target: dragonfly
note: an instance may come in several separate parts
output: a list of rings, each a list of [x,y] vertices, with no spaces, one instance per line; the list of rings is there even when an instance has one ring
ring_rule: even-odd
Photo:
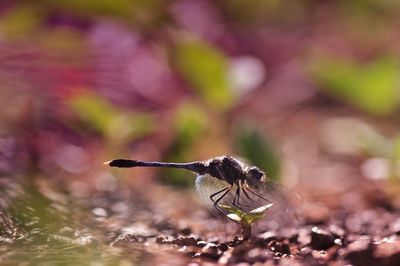
[[[259,207],[267,205],[276,205],[283,209],[287,212],[292,210],[289,204],[289,199],[292,198],[291,194],[297,194],[289,189],[276,183],[267,177],[264,171],[255,166],[250,165],[238,159],[231,156],[220,156],[208,160],[182,163],[147,161],[123,159],[117,159],[104,163],[112,167],[126,168],[137,167],[151,167],[174,168],[188,170],[197,174],[196,181],[196,190],[204,201],[210,201],[215,209],[226,217],[227,211],[221,208],[221,204],[228,204],[245,212],[247,212]]]

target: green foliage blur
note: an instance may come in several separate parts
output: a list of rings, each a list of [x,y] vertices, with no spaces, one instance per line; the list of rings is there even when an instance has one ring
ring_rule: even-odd
[[[387,115],[391,114],[397,110],[399,105],[399,101],[398,92],[399,94],[398,79],[400,72],[399,63],[393,59],[378,59],[365,63],[357,63],[344,59],[319,57],[313,68],[312,72],[318,85],[328,93],[337,98],[373,115]]]
[[[1,37],[0,90],[2,130],[14,135],[23,148],[19,169],[40,169],[57,150],[68,145],[83,147],[85,156],[93,161],[93,165],[111,157],[133,157],[137,159],[179,161],[201,160],[224,154],[238,155],[263,169],[275,180],[279,180],[281,173],[281,150],[274,143],[281,136],[269,128],[270,106],[277,106],[277,112],[286,113],[285,101],[294,106],[304,103],[295,96],[305,94],[299,82],[289,86],[285,81],[302,74],[300,80],[308,80],[307,89],[317,98],[322,95],[339,105],[352,108],[357,112],[374,117],[390,117],[398,114],[399,98],[399,56],[396,44],[398,20],[396,15],[400,8],[396,1],[339,1],[335,2],[303,1],[290,1],[286,3],[272,0],[264,1],[163,1],[159,0],[143,1],[55,1],[39,0],[34,3],[26,1],[0,3],[0,31]],[[186,178],[187,174],[174,170],[162,175],[164,182],[179,186],[190,186],[194,181]],[[46,137],[53,142],[44,145]],[[283,90],[279,99],[270,96],[277,95]],[[76,171],[67,174],[85,174]],[[287,78],[278,79],[281,74]]]
[[[232,106],[233,96],[232,92],[229,89],[227,73],[228,64],[226,56],[215,48],[204,42],[196,41],[187,41],[177,46],[177,60],[178,68],[183,74],[193,85],[193,89],[213,108],[223,111],[228,109]]]

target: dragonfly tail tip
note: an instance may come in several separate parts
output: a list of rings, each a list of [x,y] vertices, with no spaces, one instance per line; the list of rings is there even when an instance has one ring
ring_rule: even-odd
[[[111,165],[113,161],[112,159],[111,161],[107,161],[102,164],[105,165],[111,166]]]

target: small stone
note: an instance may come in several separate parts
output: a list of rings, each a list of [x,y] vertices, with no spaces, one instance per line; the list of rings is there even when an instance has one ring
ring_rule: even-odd
[[[207,243],[205,247],[203,247],[203,250],[208,249],[213,249],[218,250],[217,244],[213,243]]]
[[[384,238],[383,240],[376,244],[376,247],[374,255],[378,257],[383,257],[381,258],[387,257],[391,257],[391,256],[396,254],[400,254],[400,240],[396,237],[390,237],[388,238]],[[400,261],[399,263],[396,265],[400,265]]]
[[[218,249],[224,252],[225,251],[227,251],[229,247],[228,246],[226,243],[219,243],[217,246]]]
[[[335,238],[328,231],[321,229],[317,227],[313,227],[311,230],[311,247],[314,249],[321,250],[325,250],[334,245],[335,243]]]
[[[156,239],[156,243],[161,244],[173,244],[173,242],[175,239],[173,237],[169,236],[158,236]]]
[[[372,243],[372,239],[368,236],[359,236],[351,235],[351,243],[349,243],[342,255],[345,259],[349,261],[354,265],[377,265],[378,261],[374,257],[373,252],[374,254],[374,247],[375,247]]]
[[[190,228],[188,227],[184,228],[183,228],[179,230],[179,233],[185,236],[187,236],[191,234],[192,232]]]
[[[372,244],[372,240],[370,237],[366,236],[363,236],[356,239],[351,243],[348,246],[348,250],[353,251],[360,251],[368,249]]]
[[[198,239],[196,239],[196,238],[192,236],[188,236],[187,238],[186,236],[185,242],[184,240],[185,245],[190,246],[196,246],[197,244]]]
[[[123,234],[127,234],[139,237],[146,237],[144,238],[154,237],[157,235],[157,231],[155,229],[151,228],[147,225],[143,223],[134,223],[136,224],[132,224],[121,229]]]
[[[205,241],[200,240],[202,241],[197,241],[196,245],[199,247],[203,247],[207,245],[207,242]]]
[[[216,245],[212,243],[208,243],[207,245],[202,248],[202,252],[201,256],[216,260],[219,258],[222,253],[218,251],[217,245]]]
[[[339,246],[343,246],[343,243],[341,239],[340,238],[336,238],[334,241],[335,244]]]
[[[275,257],[282,257],[283,255],[283,254],[279,252],[276,252],[274,253]]]
[[[97,216],[106,217],[107,215],[107,211],[103,208],[97,207],[93,209],[92,212],[92,213]]]
[[[267,243],[273,240],[278,240],[278,238],[276,232],[271,231],[267,231],[263,233],[258,235],[257,238],[262,240],[266,243]]]
[[[127,234],[120,234],[110,245],[110,246],[119,247],[124,247],[128,245],[133,242],[139,242],[139,239],[135,236]]]
[[[292,234],[289,238],[289,242],[292,243],[299,243],[298,238],[299,240],[299,234],[295,233],[297,234]]]
[[[188,236],[178,236],[174,241],[173,239],[172,244],[175,244],[179,246],[196,246],[197,244],[197,239],[196,239],[192,236],[186,237]]]
[[[242,243],[243,243],[244,240],[243,239],[236,236],[235,237],[235,238],[227,244],[231,247],[234,247]]]
[[[353,265],[379,265],[379,261],[375,258],[373,254],[374,252],[374,248],[369,238],[360,238],[360,239],[353,242],[348,245],[346,254],[344,256],[345,259],[350,261]]]
[[[157,244],[163,244],[163,242],[165,239],[165,237],[161,236],[157,236],[156,241]]]
[[[290,248],[288,244],[288,243],[282,241],[278,241],[274,240],[268,243],[268,245],[269,250],[270,250],[276,254],[276,253],[285,254],[290,254]]]

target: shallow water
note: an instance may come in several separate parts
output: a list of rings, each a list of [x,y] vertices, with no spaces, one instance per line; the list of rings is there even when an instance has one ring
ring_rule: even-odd
[[[26,178],[11,178],[7,177],[0,180],[0,265],[74,265],[78,264],[85,265],[137,265],[150,264],[154,257],[141,245],[131,245],[127,248],[114,247],[110,244],[117,237],[119,233],[107,230],[103,220],[99,219],[92,211],[91,207],[85,204],[85,200],[78,200],[57,188],[51,186],[45,180],[30,182],[26,182]]]

